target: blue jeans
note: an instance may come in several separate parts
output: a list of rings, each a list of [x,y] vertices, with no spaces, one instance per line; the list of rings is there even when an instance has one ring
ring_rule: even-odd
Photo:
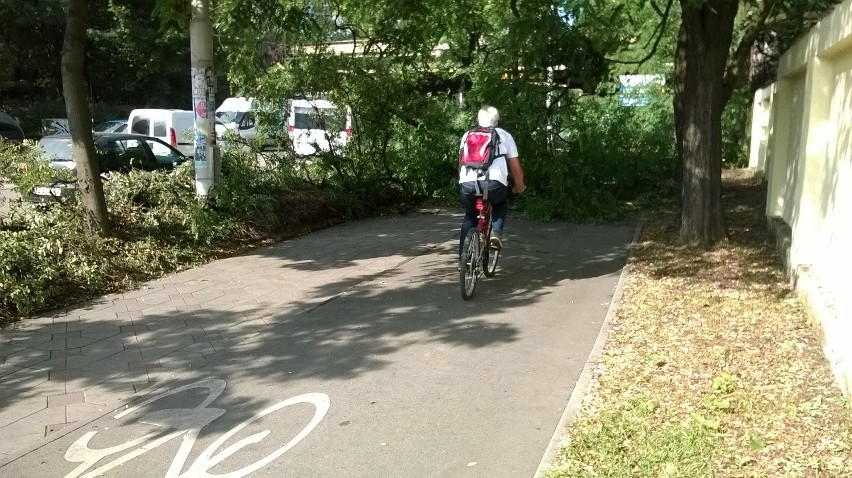
[[[478,212],[476,208],[476,191],[474,182],[465,182],[459,184],[460,195],[465,214],[461,227],[460,233],[459,250],[459,256],[462,255],[464,240],[470,228],[476,227],[478,220]],[[488,198],[492,206],[492,233],[502,233],[508,209],[507,196],[507,187],[499,181],[487,181],[488,194]],[[480,191],[486,187],[486,181],[479,181],[480,187]]]

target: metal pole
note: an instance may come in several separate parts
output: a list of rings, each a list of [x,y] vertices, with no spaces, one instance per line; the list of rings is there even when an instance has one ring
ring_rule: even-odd
[[[215,182],[219,168],[219,151],[216,143],[215,122],[215,95],[216,87],[214,69],[213,29],[210,14],[209,0],[190,0],[192,11],[190,27],[191,67],[192,85],[192,100],[195,122],[195,148],[194,158],[197,195],[203,199],[213,194]]]

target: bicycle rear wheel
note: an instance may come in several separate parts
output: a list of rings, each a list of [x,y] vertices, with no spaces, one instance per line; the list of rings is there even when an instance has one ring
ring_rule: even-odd
[[[498,249],[489,248],[486,252],[485,256],[485,266],[484,273],[486,277],[492,277],[496,274],[496,270],[500,252]]]
[[[460,289],[463,299],[469,300],[473,295],[481,268],[482,254],[481,256],[482,244],[482,239],[480,231],[475,228],[471,228],[468,232],[465,238],[462,250],[462,254],[459,260],[459,269]]]

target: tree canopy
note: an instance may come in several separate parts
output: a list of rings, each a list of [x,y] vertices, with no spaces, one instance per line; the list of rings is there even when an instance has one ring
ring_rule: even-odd
[[[189,49],[188,31],[176,22],[163,22],[152,15],[156,0],[116,0],[108,2],[91,2],[86,50],[85,76],[91,101],[117,104],[188,107],[189,81],[188,77]],[[65,3],[60,0],[38,0],[23,2],[19,0],[0,0],[0,100],[17,99],[37,100],[62,97],[60,58],[65,26]]]
[[[456,138],[471,122],[475,107],[486,102],[501,108],[505,126],[514,132],[531,171],[532,203],[544,197],[541,209],[579,208],[584,195],[608,190],[609,199],[589,199],[602,207],[625,195],[621,182],[653,188],[640,156],[654,150],[657,177],[679,164],[683,240],[709,246],[725,236],[717,181],[723,158],[721,116],[734,91],[751,91],[772,79],[772,65],[787,46],[838,2],[834,0],[466,0],[451,2],[433,0],[217,0],[212,13],[217,36],[221,99],[231,92],[261,98],[274,104],[299,95],[321,95],[351,108],[358,133],[345,161],[333,153],[317,162],[348,188],[371,188],[371,180],[391,180],[428,196],[447,186],[442,178],[451,177]],[[114,0],[94,4],[90,13],[84,72],[90,101],[187,108],[190,102],[188,7],[184,0]],[[61,97],[58,51],[65,25],[62,0],[0,0],[0,100]],[[661,98],[674,93],[669,107],[656,101],[656,110],[617,110],[618,75],[627,73],[663,74],[667,79]],[[600,156],[574,125],[587,124],[580,114],[596,114],[597,128],[653,117],[664,133],[654,133],[652,143],[661,144],[669,133],[670,150],[650,145],[648,138],[626,138],[616,147],[606,141],[633,131],[597,135]],[[334,43],[351,46],[352,54],[338,54],[330,46]],[[588,99],[615,105],[604,113]]]

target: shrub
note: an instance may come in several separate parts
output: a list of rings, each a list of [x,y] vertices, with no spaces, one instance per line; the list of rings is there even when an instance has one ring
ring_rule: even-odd
[[[670,97],[661,92],[652,98],[648,107],[625,107],[620,105],[617,97],[582,97],[562,107],[551,120],[550,129],[540,128],[536,142],[528,145],[530,152],[520,152],[532,194],[520,198],[521,207],[532,217],[538,219],[553,219],[588,220],[613,218],[623,213],[625,203],[652,191],[673,192],[676,157],[673,133],[673,116]]]
[[[49,167],[50,160],[43,155],[37,143],[27,140],[19,144],[0,141],[0,178],[5,178],[15,185],[21,195],[25,196],[32,192],[34,187],[58,180],[70,181],[74,179],[70,171],[53,169]]]
[[[0,235],[0,308],[7,310],[11,309],[26,315],[53,301],[57,279],[60,274],[60,265],[51,260],[61,250],[61,246],[49,238],[35,234],[34,231],[3,231]]]
[[[105,185],[105,194],[116,229],[123,237],[130,238],[153,236],[176,245],[184,245],[190,243],[209,245],[218,237],[227,237],[233,225],[226,216],[222,216],[196,199],[194,180],[194,171],[191,163],[185,163],[172,172],[149,172],[134,170],[126,174],[111,174]]]
[[[97,238],[92,236],[84,227],[82,210],[73,207],[51,208],[42,212],[32,212],[17,216],[14,226],[0,232],[0,316],[9,315],[11,310],[24,316],[52,306],[61,305],[69,292],[77,297],[89,296],[91,291],[101,291],[109,282],[109,277],[105,274],[109,269],[110,255]]]
[[[734,91],[723,112],[722,119],[722,156],[723,166],[727,168],[743,168],[748,166],[749,162],[750,133],[747,127],[750,123],[752,108],[751,98],[748,88],[741,87]]]
[[[258,240],[327,225],[341,220],[346,213],[336,198],[296,179],[286,167],[259,167],[254,154],[237,150],[223,153],[223,174],[217,185],[218,196],[207,204],[198,200],[195,193],[193,164],[189,162],[170,172],[148,172],[135,170],[125,174],[110,174],[104,183],[105,197],[114,228],[114,237],[100,238],[86,228],[83,210],[78,202],[39,209],[21,207],[0,230],[0,319],[25,316],[129,286],[136,281],[148,279],[241,248]],[[37,184],[36,173],[47,162],[31,144],[15,148],[0,144],[0,156],[9,178],[22,184]]]

